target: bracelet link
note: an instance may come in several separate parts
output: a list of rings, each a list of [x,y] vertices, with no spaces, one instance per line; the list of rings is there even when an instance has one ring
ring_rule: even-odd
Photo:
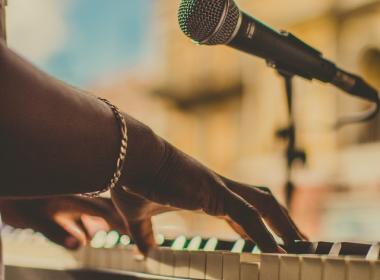
[[[120,146],[118,158],[116,162],[116,169],[108,185],[104,188],[98,191],[90,193],[83,194],[83,196],[93,198],[97,197],[101,194],[110,190],[111,190],[117,186],[121,177],[126,157],[128,139],[127,132],[127,127],[125,118],[117,107],[111,103],[106,99],[98,97],[98,99],[102,101],[110,107],[114,115],[118,122],[121,137]]]

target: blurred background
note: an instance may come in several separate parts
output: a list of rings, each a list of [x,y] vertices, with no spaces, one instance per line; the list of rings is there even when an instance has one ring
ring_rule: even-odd
[[[152,127],[157,133],[181,149],[222,174],[250,184],[268,186],[283,202],[286,170],[284,152],[287,143],[276,137],[276,130],[286,127],[288,120],[286,100],[282,79],[262,61],[223,46],[196,46],[180,31],[177,21],[178,0],[114,0],[110,1],[92,0],[8,0],[7,21],[9,45],[48,73],[71,84],[84,88],[110,100],[128,113]],[[308,157],[307,166],[297,165],[293,174],[296,190],[291,209],[291,213],[302,229],[312,240],[380,240],[380,118],[367,124],[353,125],[337,131],[330,128],[340,116],[367,109],[369,104],[344,94],[327,85],[295,79],[294,111],[297,128],[297,146],[306,150]],[[278,29],[286,29],[323,52],[326,56],[350,71],[359,73],[380,90],[380,0],[237,0],[240,8]],[[195,220],[188,215],[187,222],[194,226]],[[172,217],[165,220],[167,224],[176,219]],[[210,224],[205,222],[204,227],[209,228]]]

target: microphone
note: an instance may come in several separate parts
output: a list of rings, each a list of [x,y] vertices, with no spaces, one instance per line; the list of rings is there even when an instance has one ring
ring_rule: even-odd
[[[297,75],[309,80],[316,79],[326,83],[330,83],[353,96],[360,97],[373,102],[379,103],[378,92],[361,78],[339,68],[332,62],[324,58],[320,52],[307,44],[290,33],[283,31],[279,32],[253,17],[240,10],[233,0],[181,0],[178,17],[181,30],[196,43],[206,45],[227,45],[241,51],[257,56],[266,60],[269,66],[292,75]]]

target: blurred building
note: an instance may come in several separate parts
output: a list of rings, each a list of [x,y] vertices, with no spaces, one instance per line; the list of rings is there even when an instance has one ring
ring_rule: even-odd
[[[154,1],[156,18],[152,27],[152,42],[156,49],[154,62],[148,74],[141,75],[141,71],[127,81],[122,79],[111,86],[93,86],[103,95],[115,101],[124,109],[151,126],[161,135],[177,146],[217,171],[230,177],[256,185],[268,185],[281,199],[285,177],[284,150],[287,144],[275,137],[275,132],[288,124],[286,101],[283,83],[279,76],[262,61],[223,46],[208,47],[195,45],[181,32],[177,23],[178,3],[171,0]],[[293,214],[305,230],[314,238],[347,239],[380,239],[380,219],[376,220],[380,211],[377,201],[380,195],[380,118],[368,124],[354,125],[337,131],[331,128],[340,116],[368,109],[367,103],[339,92],[333,87],[316,82],[311,83],[297,78],[295,82],[295,118],[297,126],[298,146],[306,150],[308,157],[308,165],[297,167],[294,173],[297,190],[293,207]],[[324,55],[350,71],[360,73],[380,90],[380,1],[376,0],[256,0],[239,0],[238,6],[278,29],[286,29],[322,51]]]

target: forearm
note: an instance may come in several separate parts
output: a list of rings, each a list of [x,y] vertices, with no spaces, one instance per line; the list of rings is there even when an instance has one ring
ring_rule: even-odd
[[[4,197],[35,196],[58,194],[80,193],[94,191],[105,186],[113,174],[120,144],[120,135],[117,123],[110,108],[95,97],[72,88],[41,72],[0,43],[0,147],[1,151],[0,162],[0,196]]]

